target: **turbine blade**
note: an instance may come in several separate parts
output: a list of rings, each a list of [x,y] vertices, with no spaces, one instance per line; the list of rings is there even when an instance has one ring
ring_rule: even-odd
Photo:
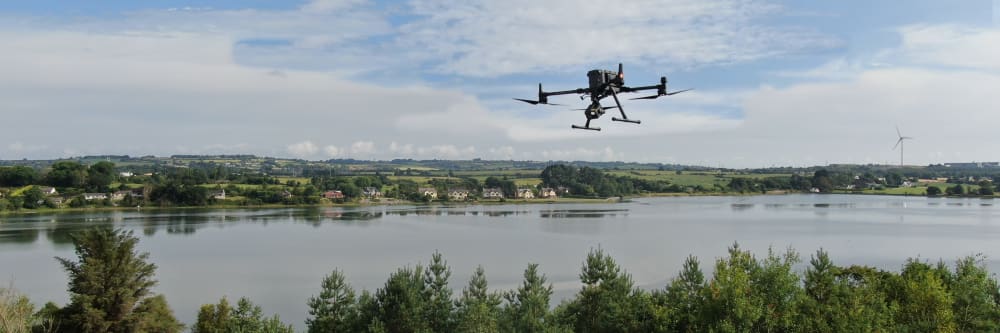
[[[898,137],[902,137],[901,133],[898,127],[898,126],[897,124],[896,129]]]
[[[902,143],[903,139],[904,138],[900,138],[896,143],[892,149],[893,150],[894,150]]]

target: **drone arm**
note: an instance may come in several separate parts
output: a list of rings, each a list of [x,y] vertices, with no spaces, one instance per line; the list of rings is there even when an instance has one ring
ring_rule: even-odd
[[[578,89],[559,91],[549,92],[541,92],[541,95],[546,96],[562,95],[571,94],[582,94],[586,92],[586,90],[582,88],[578,88]]]
[[[649,85],[651,86],[630,87],[623,86],[619,88],[623,92],[636,92],[646,90],[658,90],[662,87],[659,85]]]

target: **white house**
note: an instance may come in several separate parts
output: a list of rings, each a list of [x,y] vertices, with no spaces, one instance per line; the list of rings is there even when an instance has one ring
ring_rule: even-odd
[[[516,193],[516,197],[520,199],[532,199],[536,196],[534,196],[534,192],[529,188],[518,188]]]
[[[539,197],[542,198],[553,198],[557,197],[557,193],[556,193],[555,189],[547,187],[543,188],[539,191]]]
[[[418,188],[418,193],[424,196],[428,196],[433,199],[437,199],[438,195],[436,189],[434,188]]]
[[[470,191],[463,188],[455,188],[453,189],[449,189],[448,196],[449,200],[460,201],[467,200],[469,195]]]
[[[90,201],[91,200],[103,200],[108,199],[108,195],[105,193],[84,193],[83,196],[84,200]]]
[[[369,198],[373,199],[377,199],[382,197],[382,193],[378,188],[374,187],[365,187],[363,190],[363,195]]]
[[[499,188],[483,188],[482,193],[482,197],[485,199],[500,199],[504,198],[503,191]]]

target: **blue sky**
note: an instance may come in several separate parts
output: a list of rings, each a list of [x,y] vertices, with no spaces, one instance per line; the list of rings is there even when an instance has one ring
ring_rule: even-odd
[[[995,108],[996,97],[989,92],[998,79],[998,32],[993,1],[840,1],[832,2],[716,0],[634,1],[614,4],[595,1],[471,1],[458,3],[436,0],[382,1],[353,0],[279,1],[66,1],[0,2],[0,38],[9,52],[0,58],[0,105],[12,125],[0,134],[0,159],[67,157],[86,154],[187,154],[242,153],[311,159],[464,158],[559,160],[617,160],[733,166],[807,165],[827,163],[898,163],[898,151],[891,150],[897,125],[918,139],[908,144],[906,163],[920,164],[970,160],[1000,160],[984,141],[982,125],[998,119],[982,110]],[[631,117],[645,120],[641,126],[598,120],[604,131],[583,133],[569,129],[569,124],[583,123],[583,116],[566,108],[521,106],[510,97],[532,98],[539,81],[551,90],[583,87],[587,69],[612,67],[623,61],[629,85],[647,85],[667,75],[671,89],[695,88],[692,92],[662,99],[624,103]],[[955,134],[939,133],[941,121],[955,121]],[[568,95],[557,100],[580,108],[585,104]]]

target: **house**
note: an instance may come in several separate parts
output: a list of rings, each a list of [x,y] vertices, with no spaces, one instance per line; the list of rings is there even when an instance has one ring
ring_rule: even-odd
[[[436,189],[434,188],[419,188],[417,193],[424,196],[427,196],[433,199],[437,199],[438,195]]]
[[[819,188],[813,187],[811,188],[810,188],[809,192],[814,193],[819,193],[821,192]]]
[[[62,197],[58,196],[54,196],[46,199],[48,200],[55,205],[62,205],[65,201],[66,200]]]
[[[84,193],[83,196],[84,200],[90,201],[93,200],[103,200],[108,199],[108,195],[105,193]]]
[[[557,197],[557,193],[556,193],[555,189],[548,187],[543,187],[539,192],[539,197],[542,198],[553,198]]]
[[[482,193],[482,197],[485,199],[500,199],[504,198],[503,191],[499,188],[483,188]]]
[[[293,194],[287,190],[283,190],[281,194],[282,198],[288,199],[289,198],[293,197]]]
[[[37,188],[41,191],[43,195],[48,196],[57,195],[58,193],[55,188],[46,186],[38,186]]]
[[[467,200],[469,195],[470,191],[463,188],[456,188],[448,190],[448,196],[449,200],[458,201],[462,201]]]
[[[382,197],[382,193],[378,188],[374,187],[365,187],[363,190],[363,195],[371,199],[377,199]]]
[[[127,196],[131,196],[133,191],[129,190],[120,190],[112,193],[111,196],[112,201],[119,201],[123,200]]]
[[[327,191],[322,194],[324,198],[333,200],[334,199],[344,199],[345,197],[342,191],[336,190],[332,191]]]
[[[223,189],[210,193],[210,198],[219,200],[223,200],[226,199],[226,193],[224,189]]]
[[[533,199],[535,196],[533,191],[529,188],[518,188],[516,194],[516,198],[523,199]]]
[[[133,173],[129,171],[124,171],[126,172],[121,172],[118,174],[122,177],[132,177],[134,175]]]

